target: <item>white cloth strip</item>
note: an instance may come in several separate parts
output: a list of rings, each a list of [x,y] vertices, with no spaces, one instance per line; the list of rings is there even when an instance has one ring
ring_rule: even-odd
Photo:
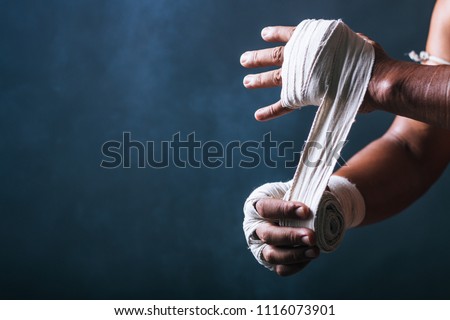
[[[433,62],[436,64],[450,65],[450,62],[446,60],[436,56],[432,55],[425,51],[422,51],[418,54],[414,51],[407,53],[411,60],[421,63],[429,61]]]
[[[340,153],[340,149],[344,144],[367,89],[374,60],[374,50],[372,46],[356,34],[340,20],[305,20],[299,24],[285,48],[282,75],[283,83],[281,97],[282,105],[289,108],[299,108],[305,105],[319,105],[319,107],[293,179],[293,185],[283,199],[300,201],[306,204],[312,211],[313,217],[307,221],[288,220],[280,222],[280,225],[312,228],[316,233],[319,248],[326,253],[335,250],[341,241],[345,230],[345,225],[341,205],[333,195],[325,190]]]

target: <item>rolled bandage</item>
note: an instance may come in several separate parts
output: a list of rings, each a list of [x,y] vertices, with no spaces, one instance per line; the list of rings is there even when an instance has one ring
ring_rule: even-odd
[[[319,248],[326,253],[335,250],[341,241],[346,228],[344,221],[342,204],[333,195],[325,191],[329,180],[356,115],[365,95],[369,82],[374,59],[374,49],[370,44],[356,34],[340,20],[305,20],[299,24],[285,48],[282,75],[283,82],[281,98],[283,107],[296,108],[310,104],[319,106],[290,188],[284,199],[300,201],[306,204],[314,215],[309,221],[280,221],[280,225],[306,227],[315,230]]]
[[[315,218],[308,221],[309,225],[302,225],[316,230],[316,235],[319,242],[327,244],[331,246],[341,240],[344,233],[339,231],[343,228],[347,229],[358,225],[363,221],[365,211],[364,200],[356,187],[345,178],[337,176],[332,176],[329,180],[328,186],[330,191],[325,191],[321,199],[319,206],[320,212],[317,213]],[[269,269],[273,271],[273,266],[263,259],[262,252],[266,244],[261,241],[256,234],[255,230],[261,223],[268,222],[259,215],[255,208],[255,204],[258,200],[267,198],[282,199],[291,187],[293,181],[285,182],[267,183],[254,190],[247,199],[244,205],[244,219],[243,226],[246,240],[249,248],[258,262]],[[315,226],[314,224],[319,222],[324,225],[320,226]]]
[[[315,231],[318,245],[321,250],[325,252],[330,252],[335,250],[342,240],[346,230],[350,228],[358,226],[363,220],[365,216],[365,202],[357,187],[344,177],[336,176],[331,176],[328,183],[329,191],[324,191],[321,196],[316,210],[313,212],[313,216],[308,220],[289,220],[281,221],[280,225],[284,226],[301,227],[309,228]]]
[[[345,230],[355,227],[361,224],[364,219],[365,215],[365,202],[363,197],[355,185],[351,183],[348,179],[340,176],[333,175],[329,178],[328,187],[330,191],[339,202],[345,222]]]

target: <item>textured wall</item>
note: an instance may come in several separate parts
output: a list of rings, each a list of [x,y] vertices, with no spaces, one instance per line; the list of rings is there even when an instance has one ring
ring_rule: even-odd
[[[137,156],[132,159],[131,168],[100,169],[102,143],[108,140],[121,139],[123,132],[131,132],[132,138],[141,141],[169,140],[178,131],[183,139],[192,131],[200,141],[215,140],[225,144],[233,140],[259,140],[269,131],[277,141],[295,140],[299,149],[307,134],[315,111],[312,107],[271,122],[258,123],[252,119],[255,108],[276,100],[279,90],[247,91],[241,85],[245,70],[239,66],[239,55],[246,50],[266,46],[258,36],[262,26],[278,24],[293,25],[306,18],[342,18],[353,28],[377,39],[393,57],[404,59],[404,52],[423,49],[433,1],[404,0],[394,1],[375,0],[259,1],[154,0],[44,1],[0,0],[0,151],[0,298],[115,298],[119,299],[194,298],[269,298],[273,299],[370,298],[449,298],[450,243],[446,236],[449,222],[448,173],[421,199],[402,214],[381,224],[362,228],[350,233],[337,253],[323,256],[295,277],[280,278],[258,266],[246,248],[242,230],[242,203],[251,190],[264,182],[291,178],[293,169],[257,167],[253,169],[231,168],[177,168],[172,165],[165,169],[137,168]],[[344,152],[345,159],[385,131],[393,116],[376,112],[358,118]]]

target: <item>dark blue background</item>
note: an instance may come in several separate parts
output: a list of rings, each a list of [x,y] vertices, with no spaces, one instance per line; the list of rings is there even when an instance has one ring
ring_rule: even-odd
[[[292,169],[258,167],[254,169],[180,169],[173,166],[162,170],[133,168],[108,170],[100,168],[102,143],[112,139],[120,140],[124,131],[129,131],[135,140],[168,140],[178,131],[183,138],[192,131],[200,141],[261,140],[264,133],[271,131],[275,140],[296,140],[300,147],[308,132],[316,109],[308,108],[272,122],[258,123],[252,119],[255,108],[277,100],[278,90],[246,91],[242,86],[242,77],[247,73],[238,63],[242,51],[267,46],[258,36],[263,26],[280,24],[293,25],[306,18],[343,18],[352,28],[378,40],[393,57],[404,59],[406,51],[424,49],[433,2],[416,0],[382,1],[378,0],[258,1],[156,0],[40,1],[0,0],[0,111],[1,149],[0,182],[0,298],[206,299],[213,298],[329,299],[352,298],[450,298],[450,262],[448,232],[450,199],[446,187],[450,180],[448,172],[428,193],[402,214],[385,222],[350,232],[338,252],[323,256],[295,277],[281,278],[259,266],[246,248],[241,226],[243,201],[253,188],[267,181],[288,180],[293,173]],[[376,112],[358,118],[344,152],[345,159],[383,133],[393,119],[392,115]]]

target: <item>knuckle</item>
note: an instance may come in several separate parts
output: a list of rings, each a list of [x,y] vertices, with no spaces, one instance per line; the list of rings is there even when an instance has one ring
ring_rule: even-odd
[[[261,241],[265,243],[267,243],[270,238],[270,234],[268,230],[266,229],[264,229],[259,232],[258,231],[258,235]]]
[[[272,79],[274,84],[278,86],[280,86],[282,84],[281,71],[282,70],[278,70],[274,72],[272,77],[273,77]]]
[[[262,77],[262,76],[263,75],[259,74],[255,76],[255,86],[261,86],[263,82]]]
[[[253,65],[258,66],[259,64],[259,54],[257,50],[255,51],[253,51],[252,54],[252,58],[251,60]]]
[[[285,231],[284,238],[287,240],[285,241],[289,241],[290,245],[298,245],[303,244],[303,243],[302,239],[304,235],[302,233],[295,231],[298,229],[292,230],[293,229],[289,229]]]
[[[272,105],[274,104],[270,105],[268,110],[269,116],[270,117],[275,117],[276,115],[276,110],[274,105]]]
[[[299,238],[299,235],[296,233],[292,232],[288,232],[286,236],[287,239],[289,239],[290,244],[295,245],[293,244],[297,244],[301,242]]]
[[[294,203],[290,202],[284,202],[282,210],[284,215],[286,216],[291,212],[295,210],[295,208],[296,208]]]
[[[276,258],[276,254],[274,249],[270,246],[267,246],[265,250],[264,257],[267,262],[271,264],[275,264],[277,260]]]
[[[276,64],[281,64],[283,60],[283,48],[281,47],[277,47],[272,50],[272,56],[271,54],[272,61]]]

